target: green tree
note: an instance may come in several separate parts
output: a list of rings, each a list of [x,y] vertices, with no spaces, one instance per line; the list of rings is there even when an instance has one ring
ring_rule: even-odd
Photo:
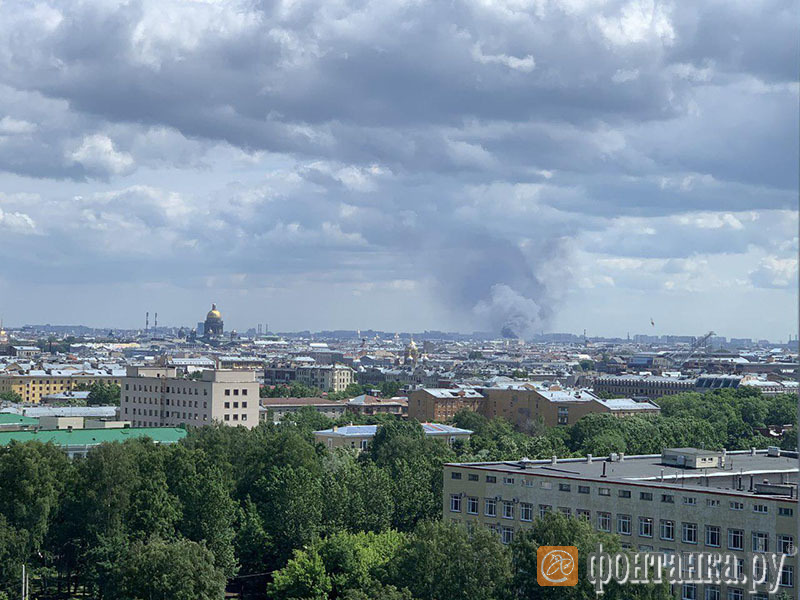
[[[595,532],[588,520],[568,517],[556,512],[535,520],[531,528],[517,534],[511,547],[513,564],[513,575],[510,587],[514,597],[535,600],[582,600],[595,597],[595,591],[588,577],[588,554],[598,551],[598,546],[602,543],[604,552],[614,553],[621,550],[619,538],[608,534]],[[578,585],[571,587],[554,587],[540,586],[537,581],[537,548],[547,545],[576,546],[578,550]],[[610,600],[672,600],[666,581],[663,585],[619,585],[612,583],[606,588],[603,598]]]
[[[398,587],[407,587],[414,597],[424,600],[495,600],[506,597],[512,575],[509,551],[499,542],[499,537],[481,526],[470,531],[463,525],[439,521],[420,523],[411,535],[408,542],[400,551],[394,567],[393,580]]]
[[[87,406],[119,406],[120,402],[120,397],[121,391],[118,385],[101,381],[97,381],[90,386],[87,401]]]
[[[111,571],[104,597],[110,600],[223,600],[226,580],[221,570],[215,566],[213,554],[201,544],[187,540],[165,541],[158,538],[153,538],[145,542],[134,543],[118,562]]]
[[[0,401],[14,403],[22,403],[23,399],[17,392],[8,391],[0,393]]]

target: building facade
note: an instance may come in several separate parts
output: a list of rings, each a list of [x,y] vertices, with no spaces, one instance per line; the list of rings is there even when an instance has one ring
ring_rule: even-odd
[[[326,392],[343,392],[350,384],[354,383],[354,373],[353,369],[345,365],[339,364],[334,365],[325,365],[303,366],[297,368],[296,377],[296,381],[305,385],[319,389]]]
[[[484,399],[483,395],[473,389],[467,388],[426,388],[413,391],[409,396],[408,409],[408,417],[423,422],[444,422],[449,421],[461,410],[479,411]]]
[[[334,426],[333,428],[314,432],[316,442],[324,445],[328,448],[346,448],[361,451],[366,449],[378,430],[379,425],[350,425],[346,426]],[[426,436],[441,440],[449,445],[458,440],[468,440],[473,431],[442,424],[434,423],[422,423],[421,425]]]
[[[60,394],[82,387],[90,386],[97,382],[109,383],[119,385],[124,375],[122,372],[116,371],[92,370],[53,370],[49,371],[41,370],[32,370],[25,373],[12,373],[0,375],[0,393],[7,392],[15,393],[22,398],[22,402],[38,404],[45,395]]]
[[[205,370],[199,380],[178,377],[176,369],[168,367],[134,367],[127,368],[127,375],[122,381],[120,419],[131,421],[133,427],[156,427],[201,426],[219,423],[250,428],[255,427],[259,420],[259,386],[252,371]]]
[[[663,455],[576,459],[483,463],[447,464],[444,469],[443,515],[446,520],[485,526],[496,532],[504,543],[510,543],[516,533],[530,526],[536,518],[554,510],[571,517],[587,519],[597,530],[617,534],[626,548],[670,554],[685,552],[731,552],[744,561],[751,552],[791,552],[795,544],[797,500],[797,454],[771,450],[719,453],[681,448],[664,451]],[[767,596],[748,595],[747,585],[685,585],[673,591],[683,600],[742,600],[746,598],[766,600]],[[797,557],[789,557],[785,571],[780,573],[781,588],[794,598],[797,594]]]
[[[674,377],[669,377],[646,375],[620,375],[618,376],[601,376],[596,379],[593,386],[595,392],[628,397],[644,397],[656,399],[662,396],[667,396],[695,390],[695,379],[681,379]]]

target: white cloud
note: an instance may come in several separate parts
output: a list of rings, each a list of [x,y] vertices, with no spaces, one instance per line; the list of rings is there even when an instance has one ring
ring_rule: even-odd
[[[120,175],[127,174],[133,171],[135,164],[132,156],[126,152],[121,152],[116,150],[112,141],[109,137],[103,134],[93,134],[84,137],[81,143],[69,156],[71,160],[82,165],[88,169],[103,175],[107,174]]]
[[[476,43],[472,48],[472,56],[475,61],[483,65],[494,64],[504,65],[510,69],[526,73],[530,73],[537,66],[533,56],[529,54],[523,57],[518,57],[505,54],[485,54],[480,45]]]

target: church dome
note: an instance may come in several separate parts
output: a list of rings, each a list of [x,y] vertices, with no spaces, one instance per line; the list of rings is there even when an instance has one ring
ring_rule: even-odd
[[[214,320],[221,320],[222,316],[220,312],[216,309],[216,304],[212,304],[212,308],[211,311],[209,311],[207,315],[207,319]]]

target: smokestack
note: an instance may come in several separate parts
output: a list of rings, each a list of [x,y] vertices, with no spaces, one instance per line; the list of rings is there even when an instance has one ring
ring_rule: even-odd
[[[156,312],[154,316],[154,331],[157,330],[158,324],[158,313]]]
[[[146,323],[145,332],[148,332],[149,330],[149,312],[150,311],[146,312]]]

